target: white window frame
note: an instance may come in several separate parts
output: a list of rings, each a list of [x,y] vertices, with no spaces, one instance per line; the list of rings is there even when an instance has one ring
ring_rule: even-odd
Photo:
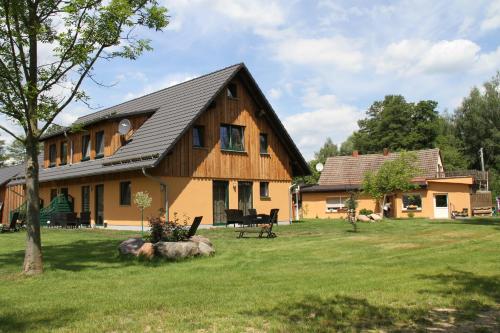
[[[349,197],[347,196],[337,196],[333,197],[327,197],[325,202],[326,208],[326,212],[338,212],[338,211],[346,208],[346,201],[347,201]]]
[[[423,201],[422,194],[420,193],[403,193],[402,196],[401,200],[402,202],[402,210],[405,211],[422,211],[422,205]],[[407,205],[406,207],[404,201],[404,196],[419,196],[420,198],[420,207],[418,207],[415,209],[408,209]]]

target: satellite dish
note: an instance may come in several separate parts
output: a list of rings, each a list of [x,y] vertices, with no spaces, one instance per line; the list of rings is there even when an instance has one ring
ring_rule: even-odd
[[[318,172],[322,172],[324,168],[323,164],[321,163],[317,163],[315,167],[315,168]]]
[[[127,119],[122,119],[119,124],[118,127],[118,131],[121,135],[125,135],[130,132],[132,125],[131,127],[131,122]]]

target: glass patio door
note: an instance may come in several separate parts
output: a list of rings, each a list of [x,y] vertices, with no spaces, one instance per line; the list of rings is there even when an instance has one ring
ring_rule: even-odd
[[[95,186],[95,224],[98,225],[102,226],[104,223],[104,186],[105,185],[101,184]]]
[[[448,198],[448,194],[436,194],[434,197],[434,218],[442,218],[446,219],[449,218]]]
[[[238,182],[238,209],[242,210],[244,215],[248,215],[249,214],[248,209],[254,208],[253,207],[252,187],[252,182]]]
[[[218,225],[225,224],[227,220],[226,218],[226,214],[225,210],[229,208],[228,197],[228,189],[229,185],[227,181],[214,181],[213,184],[213,224]]]

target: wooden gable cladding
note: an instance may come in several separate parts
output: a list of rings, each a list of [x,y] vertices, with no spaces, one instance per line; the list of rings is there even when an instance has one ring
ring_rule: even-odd
[[[56,164],[58,167],[61,163],[61,142],[68,142],[67,155],[68,153],[67,163],[78,163],[82,161],[82,140],[84,135],[89,135],[91,144],[90,159],[94,159],[96,155],[96,133],[103,131],[104,133],[104,157],[113,155],[122,145],[122,139],[118,131],[118,125],[121,119],[115,119],[111,120],[107,120],[91,125],[84,130],[76,133],[68,133],[68,139],[63,135],[48,139],[44,141],[44,163],[43,167],[48,168],[50,163],[49,158],[49,149],[52,144],[56,144],[56,149],[57,153]],[[148,119],[149,115],[139,115],[141,116],[127,117],[132,125],[132,131],[136,130]],[[71,141],[73,144],[73,158],[71,161]]]
[[[237,90],[237,98],[229,98],[225,88],[215,100],[215,106],[210,108],[195,122],[194,126],[202,126],[204,130],[204,148],[193,147],[193,138],[192,128],[182,136],[173,149],[159,165],[156,174],[167,176],[196,177],[205,178],[264,180],[291,180],[292,174],[289,155],[261,110],[241,80],[236,78],[231,82],[236,84]],[[220,139],[220,128],[222,124],[244,126],[244,152],[237,152],[221,150]],[[268,154],[260,154],[260,133],[267,133],[268,149]]]

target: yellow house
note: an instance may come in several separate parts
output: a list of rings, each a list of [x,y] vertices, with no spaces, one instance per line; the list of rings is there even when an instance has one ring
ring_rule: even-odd
[[[475,171],[455,172],[446,172],[439,149],[427,149],[413,152],[417,155],[416,165],[419,172],[411,181],[419,186],[414,190],[407,193],[392,193],[387,200],[385,215],[396,218],[413,217],[438,218],[447,219],[457,212],[470,216],[474,207],[491,205],[491,193],[482,191],[485,181],[483,173]],[[358,192],[358,202],[357,213],[363,209],[380,213],[378,205],[374,199],[362,193],[361,188],[364,175],[367,171],[376,171],[386,161],[393,160],[399,157],[399,153],[394,153],[384,150],[383,154],[373,154],[361,155],[356,151],[350,156],[339,156],[328,158],[317,185],[301,187],[301,197],[302,213],[304,218],[343,218],[347,216],[345,204],[352,191]]]
[[[167,211],[171,220],[175,212],[181,218],[203,216],[202,223],[210,225],[225,224],[226,218],[225,209],[241,209],[246,213],[253,208],[259,213],[267,213],[274,208],[279,209],[279,221],[289,221],[289,191],[293,177],[310,173],[307,164],[245,65],[238,64],[79,118],[73,125],[43,137],[44,150],[40,157],[40,196],[45,207],[53,204],[56,197],[65,196],[70,202],[70,213],[89,220],[92,225],[122,228],[141,226],[141,214],[133,201],[134,193],[147,190],[152,198],[152,206],[145,211],[145,216],[157,216],[160,209]],[[3,224],[9,220],[9,213],[23,203],[24,169],[19,167],[0,171],[0,197],[3,213]]]

